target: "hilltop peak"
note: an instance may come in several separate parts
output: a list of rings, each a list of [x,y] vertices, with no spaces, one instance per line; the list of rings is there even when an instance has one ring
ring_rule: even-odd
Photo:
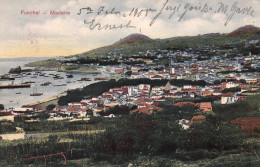
[[[247,25],[242,27],[241,27],[228,34],[228,36],[235,36],[245,34],[251,33],[249,34],[256,33],[260,33],[260,28],[258,27],[253,26],[255,25]]]
[[[135,34],[131,34],[124,38],[119,40],[118,42],[114,43],[114,45],[130,44],[138,42],[149,41],[150,41],[152,40],[148,37],[142,34],[137,34],[137,33]]]

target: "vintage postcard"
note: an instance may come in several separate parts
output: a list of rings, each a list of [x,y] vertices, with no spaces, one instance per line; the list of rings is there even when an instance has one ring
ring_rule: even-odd
[[[83,166],[163,167],[167,166],[216,167],[241,166],[256,167],[260,165],[260,18],[260,0],[96,0],[0,0],[1,25],[0,30],[0,166],[51,166],[55,167],[66,166],[74,167]]]

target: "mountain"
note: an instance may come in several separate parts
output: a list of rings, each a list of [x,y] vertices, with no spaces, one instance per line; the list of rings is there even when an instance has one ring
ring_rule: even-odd
[[[144,35],[140,34],[132,34],[128,36],[122,39],[121,39],[117,42],[112,45],[114,45],[119,46],[117,45],[132,44],[140,42],[146,42],[151,41],[153,40],[148,37]]]
[[[212,33],[202,35],[192,36],[187,36],[171,37],[163,39],[152,39],[144,35],[140,34],[132,34],[127,36],[112,44],[94,49],[89,51],[74,55],[66,56],[69,57],[74,57],[72,56],[81,57],[90,57],[88,58],[100,57],[110,55],[120,55],[118,54],[127,55],[139,54],[139,52],[145,52],[148,50],[154,50],[173,49],[182,50],[186,48],[197,48],[210,47],[214,46],[213,50],[226,47],[226,45],[236,41],[250,40],[259,39],[260,33],[260,28],[256,27],[252,25],[247,25],[242,27],[241,27],[234,31],[228,34]]]
[[[232,32],[226,35],[229,36],[236,36],[244,34],[260,34],[260,28],[258,27],[256,27],[252,25],[248,25],[241,27]]]
[[[114,52],[119,49],[123,52],[125,53],[128,51],[132,52],[134,50],[141,48],[150,43],[153,41],[152,39],[144,35],[140,34],[131,34],[120,40],[110,45],[105,46],[88,51],[80,54],[74,55],[75,56],[87,56],[91,55],[95,57],[95,56],[104,55],[110,52]]]

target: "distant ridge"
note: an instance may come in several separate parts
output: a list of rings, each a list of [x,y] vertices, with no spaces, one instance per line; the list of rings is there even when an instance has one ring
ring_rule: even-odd
[[[256,34],[259,33],[260,35],[260,28],[258,27],[256,27],[252,25],[248,25],[241,27],[226,35],[229,36],[236,36],[244,34],[254,34],[252,33]]]
[[[136,54],[141,51],[148,50],[152,50],[157,48],[160,49],[175,48],[196,47],[200,47],[204,45],[209,45],[209,39],[212,44],[218,45],[221,43],[229,42],[233,40],[231,37],[237,38],[235,37],[242,35],[241,38],[246,39],[254,39],[260,35],[260,28],[256,27],[252,25],[246,25],[235,30],[227,34],[214,33],[210,33],[201,35],[194,36],[190,36],[172,37],[158,40],[154,40],[145,35],[136,33],[135,34],[131,34],[123,38],[116,42],[106,46],[101,47],[85,52],[70,56],[81,56],[85,57],[86,56],[95,57],[119,52],[127,54]],[[246,34],[250,36],[242,36]],[[114,37],[117,38],[117,36]]]
[[[122,39],[121,39],[117,42],[112,45],[118,45],[131,44],[139,42],[144,42],[151,41],[152,39],[142,34],[132,34],[128,36]]]

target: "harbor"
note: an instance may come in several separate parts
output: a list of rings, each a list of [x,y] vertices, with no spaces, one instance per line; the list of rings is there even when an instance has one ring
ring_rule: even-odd
[[[19,107],[23,105],[32,104],[41,104],[44,106],[45,102],[49,102],[54,103],[55,100],[62,95],[68,90],[79,88],[81,88],[92,83],[99,82],[94,80],[97,78],[104,78],[106,74],[96,74],[74,73],[58,72],[54,70],[52,72],[49,68],[47,71],[36,71],[24,72],[17,74],[8,74],[10,67],[9,62],[7,61],[1,61],[0,64],[1,67],[0,71],[0,75],[7,78],[0,80],[0,99],[1,103],[5,104],[6,109]],[[25,67],[25,63],[26,64],[32,60],[25,61],[18,57],[15,61],[11,59],[9,61],[13,63],[13,62],[17,62],[17,64],[12,65],[12,68],[16,67],[21,66],[22,69],[30,69],[29,67]]]

